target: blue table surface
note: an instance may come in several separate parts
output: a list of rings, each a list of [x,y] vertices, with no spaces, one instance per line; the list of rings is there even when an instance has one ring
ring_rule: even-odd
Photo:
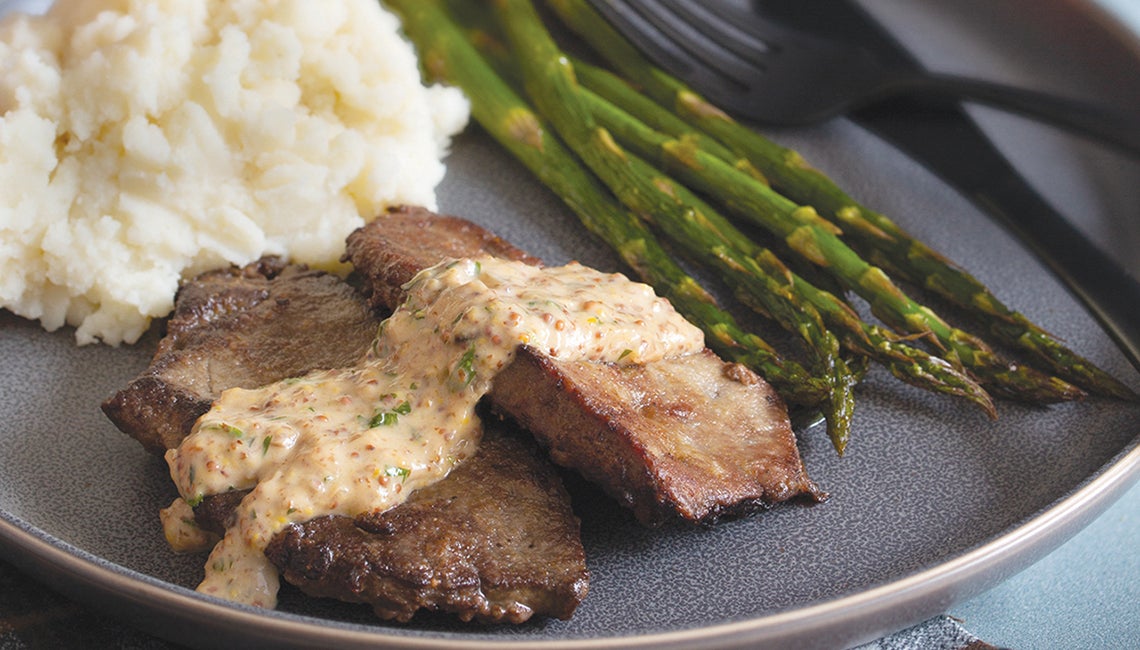
[[[1136,485],[1080,533],[1038,562],[982,595],[952,607],[947,613],[960,620],[970,632],[995,645],[1019,649],[1046,648],[1134,649],[1140,647],[1140,515],[1140,485]]]
[[[952,607],[947,613],[960,620],[967,629],[988,643],[1018,649],[1049,648],[1140,649],[1140,485],[1135,485],[1102,515],[1067,542],[1038,562],[989,591]],[[1140,33],[1140,0],[1097,0],[1124,22]],[[163,643],[109,627],[103,640],[135,647],[164,647]],[[24,578],[10,574],[10,568],[1,567],[0,585],[5,591]],[[71,606],[60,602],[61,611],[75,613]],[[0,620],[0,637],[7,631]]]
[[[1098,0],[1099,4],[1107,8],[1122,20],[1138,32],[1140,32],[1140,1],[1136,0]]]
[[[961,620],[966,628],[991,644],[1019,649],[1046,648],[1140,649],[1140,520],[1140,484],[1133,487],[1107,511],[1069,541],[1040,561],[989,591],[951,608],[947,613]],[[1140,0],[1096,0],[1104,7],[1140,34]]]

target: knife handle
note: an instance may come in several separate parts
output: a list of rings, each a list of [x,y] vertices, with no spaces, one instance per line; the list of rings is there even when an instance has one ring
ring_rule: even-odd
[[[951,101],[972,101],[995,108],[1012,112],[1063,128],[1072,133],[1090,138],[1136,157],[1140,157],[1140,119],[1135,114],[1052,94],[961,76],[909,71],[900,74],[892,91],[899,93],[910,92]]]

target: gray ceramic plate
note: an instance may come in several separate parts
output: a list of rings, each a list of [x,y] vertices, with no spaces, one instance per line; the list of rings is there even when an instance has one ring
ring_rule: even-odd
[[[1060,544],[1104,508],[1140,475],[1140,407],[1100,400],[1045,409],[1003,403],[998,423],[954,401],[927,396],[874,371],[860,391],[855,436],[846,459],[837,459],[818,428],[800,433],[808,471],[833,497],[820,507],[791,506],[708,530],[644,530],[588,489],[576,487],[593,580],[589,597],[571,622],[537,621],[518,627],[468,627],[430,616],[405,627],[380,624],[361,608],[311,601],[286,593],[279,611],[253,610],[202,597],[193,592],[202,559],[172,555],[163,541],[155,513],[173,497],[162,465],[102,418],[98,403],[144,367],[155,339],[124,349],[73,346],[70,331],[46,334],[35,325],[1,313],[0,338],[0,550],[57,587],[171,640],[198,646],[252,641],[277,645],[499,647],[505,642],[571,647],[752,645],[793,640],[799,645],[847,646],[922,620],[1006,577]],[[972,269],[1013,304],[1133,386],[1140,386],[1135,369],[1080,305],[1020,244],[933,176],[850,123],[774,134],[908,227]],[[1105,93],[1140,106],[1140,51],[1092,5],[1065,0],[889,1],[867,3],[936,66],[983,70],[997,76],[1090,95]],[[1132,263],[1140,241],[1140,167],[1124,159],[1008,117],[987,113],[979,116],[1047,195],[1125,263]],[[442,208],[478,220],[551,262],[575,258],[605,268],[620,268],[559,204],[474,129],[458,141],[442,193]]]

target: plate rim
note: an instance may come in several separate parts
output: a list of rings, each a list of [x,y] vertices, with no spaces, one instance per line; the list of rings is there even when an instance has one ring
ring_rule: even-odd
[[[704,647],[737,647],[747,644],[795,641],[802,647],[842,643],[849,645],[870,641],[941,613],[951,604],[977,594],[1025,568],[1068,540],[1140,480],[1140,440],[1139,436],[1076,489],[989,542],[923,571],[846,596],[750,619],[658,633],[574,639],[472,639],[461,633],[430,633],[413,629],[377,628],[237,605],[195,592],[101,558],[58,539],[6,511],[0,511],[0,548],[11,562],[71,596],[130,622],[133,626],[169,640],[203,646],[217,642],[219,628],[225,628],[237,640],[254,640],[297,647],[334,642],[343,648],[366,647],[436,648],[481,650],[519,644],[565,650],[686,647],[697,641]],[[145,620],[156,608],[166,615],[161,621]],[[200,623],[203,616],[212,622],[208,632]],[[172,630],[189,633],[172,638]],[[10,552],[14,548],[25,552],[22,557]]]
[[[100,557],[56,537],[6,510],[0,509],[0,556],[64,594],[123,620],[134,627],[169,641],[206,647],[218,643],[219,628],[230,632],[229,640],[271,642],[282,647],[334,643],[341,647],[485,649],[514,645],[537,646],[548,649],[675,648],[699,643],[708,648],[795,641],[799,647],[862,644],[944,612],[949,606],[985,591],[1036,562],[1079,532],[1140,481],[1140,436],[1135,436],[1117,454],[1062,497],[982,545],[913,574],[853,594],[748,619],[679,630],[623,636],[553,639],[471,638],[465,633],[383,628],[237,605],[201,594]],[[1097,20],[1104,29],[1140,59],[1140,35],[1097,0],[1058,0]],[[160,620],[151,619],[156,611],[164,613]],[[200,624],[204,617],[212,623],[208,628]],[[187,635],[173,637],[175,630]]]

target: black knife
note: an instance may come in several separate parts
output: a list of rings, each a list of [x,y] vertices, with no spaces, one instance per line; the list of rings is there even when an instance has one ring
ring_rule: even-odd
[[[1140,284],[1043,198],[1029,184],[958,104],[938,105],[902,99],[853,112],[851,118],[938,175],[1006,227],[1032,250],[1093,314],[1136,367],[1140,370]],[[903,46],[862,9],[848,0],[753,0],[753,8],[771,19],[831,37],[855,39],[885,61],[916,67],[920,65]]]

